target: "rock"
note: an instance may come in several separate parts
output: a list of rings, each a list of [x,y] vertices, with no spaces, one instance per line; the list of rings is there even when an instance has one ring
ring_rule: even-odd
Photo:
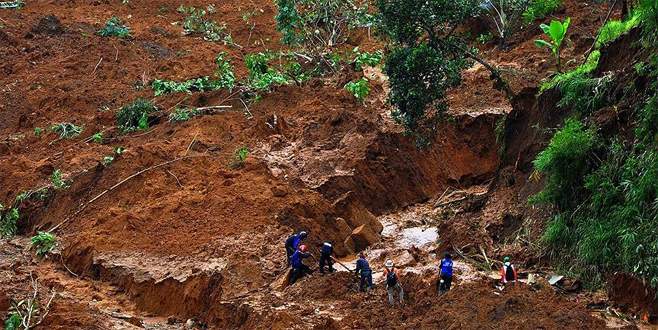
[[[404,251],[402,255],[399,256],[394,258],[393,260],[396,267],[408,267],[415,266],[417,262],[413,255],[408,251]]]
[[[344,242],[345,246],[354,253],[360,252],[369,246],[379,241],[380,239],[379,235],[373,230],[368,226],[364,224],[354,229],[349,237]]]
[[[272,194],[273,192],[274,197],[284,197],[289,193],[283,189],[285,188],[275,186],[271,188]]]
[[[345,219],[339,217],[335,219],[335,227],[343,237],[347,237],[351,234],[352,230],[345,220]]]

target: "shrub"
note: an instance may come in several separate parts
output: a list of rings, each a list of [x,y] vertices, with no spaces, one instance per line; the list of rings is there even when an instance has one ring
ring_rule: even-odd
[[[357,46],[353,51],[355,56],[354,61],[355,70],[359,71],[363,70],[363,68],[367,66],[374,67],[381,63],[383,56],[383,51],[378,51],[373,53],[365,52],[361,52]]]
[[[523,12],[522,16],[525,23],[528,24],[533,22],[538,19],[542,19],[557,10],[562,4],[563,0],[531,0],[529,5],[527,9]]]
[[[122,132],[128,132],[140,129],[146,129],[149,127],[148,120],[149,115],[158,109],[148,100],[139,98],[132,103],[121,108],[117,114],[117,125]]]
[[[187,15],[184,19],[183,24],[183,29],[186,34],[199,34],[203,35],[204,40],[216,42],[221,41],[227,45],[235,45],[231,36],[226,27],[226,24],[220,24],[206,18],[207,12],[214,12],[214,7],[208,5],[207,10],[191,7],[186,7],[182,5],[177,9],[179,13]]]
[[[269,90],[272,86],[285,85],[290,83],[283,73],[269,66],[269,61],[273,58],[272,54],[259,52],[261,53],[248,54],[245,58],[245,63],[249,72],[248,84],[251,89],[259,91]]]
[[[0,211],[0,237],[10,237],[14,236],[17,232],[18,226],[17,228],[17,223],[20,217],[19,212],[17,208],[12,208],[3,213]]]
[[[345,89],[361,102],[363,102],[370,92],[370,88],[368,80],[365,78],[358,79],[360,80],[350,82],[345,85]]]
[[[348,34],[353,28],[372,25],[375,19],[369,12],[367,1],[333,0],[277,0],[278,13],[276,17],[277,29],[282,35],[282,42],[288,45],[295,45],[302,44],[313,51],[321,51],[342,44],[347,41]]]
[[[51,175],[51,182],[54,188],[57,189],[65,189],[69,187],[69,185],[66,181],[62,179],[62,174],[60,170],[56,168]]]
[[[7,315],[7,318],[4,323],[4,329],[7,330],[17,330],[21,329],[22,321],[22,319],[18,313],[12,312]]]
[[[39,233],[31,238],[31,242],[32,248],[36,250],[37,256],[42,257],[49,253],[55,248],[56,244],[56,238],[53,234],[46,232],[37,232]]]
[[[236,78],[230,60],[226,59],[227,55],[225,52],[220,52],[215,58],[216,68],[214,74],[216,79],[215,81],[215,85],[218,88],[226,88],[232,90],[235,86],[235,82]]]
[[[594,132],[586,129],[579,121],[572,119],[567,119],[563,128],[553,136],[547,148],[541,152],[533,162],[536,170],[548,176],[546,185],[543,191],[532,197],[532,202],[541,203],[541,202],[554,204],[561,210],[573,205],[579,201],[583,179],[591,169],[591,156],[595,145],[596,137]]]
[[[495,31],[500,40],[502,45],[505,45],[507,40],[521,25],[521,17],[528,7],[530,0],[488,0],[483,2],[483,6],[486,8],[487,16],[494,22]]]
[[[123,25],[122,21],[117,17],[113,17],[108,20],[103,28],[97,32],[99,35],[104,37],[113,36],[121,38],[125,38],[130,37],[130,30],[127,26]]]
[[[93,135],[92,134],[91,141],[94,141],[92,142],[101,144],[103,140],[103,136],[102,132],[98,132]]]
[[[541,23],[540,27],[544,33],[548,36],[550,40],[546,41],[541,39],[535,40],[535,44],[539,47],[545,47],[551,50],[552,53],[556,59],[557,67],[558,72],[561,72],[561,52],[562,44],[566,36],[571,19],[568,16],[563,23],[555,20],[551,21],[550,25],[542,24]]]
[[[189,108],[176,108],[169,116],[169,121],[173,123],[178,122],[182,122],[187,121],[193,117],[201,114],[202,113],[195,108],[191,109]]]
[[[67,122],[63,122],[65,123],[61,123],[51,126],[51,130],[59,135],[60,139],[68,139],[76,137],[82,133],[83,129],[75,124]]]
[[[249,154],[249,149],[246,147],[241,147],[234,152],[234,158],[230,166],[233,169],[237,169],[243,167],[246,160]]]
[[[34,135],[37,137],[41,137],[42,133],[43,133],[43,129],[39,127],[35,127],[34,130]]]

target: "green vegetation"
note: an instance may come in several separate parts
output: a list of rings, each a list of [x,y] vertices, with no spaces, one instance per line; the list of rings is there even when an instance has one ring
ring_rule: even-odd
[[[545,188],[541,193],[532,197],[532,202],[539,202],[552,203],[560,209],[564,209],[577,202],[583,179],[590,167],[592,152],[595,145],[596,137],[593,131],[585,129],[582,123],[574,119],[570,119],[565,122],[564,127],[553,136],[548,147],[538,155],[534,162],[535,169],[540,172],[546,174],[548,178]]]
[[[0,208],[0,237],[11,237],[15,235],[18,229],[17,224],[20,217],[19,212],[17,208],[12,208],[6,211]]]
[[[269,63],[273,58],[272,53],[264,53],[260,52],[260,53],[249,54],[245,56],[245,63],[249,72],[248,82],[247,83],[250,88],[257,91],[263,91],[271,89],[271,87],[276,86],[289,84],[287,77],[282,72],[271,67]]]
[[[149,114],[150,114],[158,110],[151,101],[139,98],[132,103],[121,108],[117,114],[116,118],[117,120],[117,125],[122,132],[129,132],[140,129],[141,130],[148,129],[149,125],[148,120]]]
[[[555,20],[551,21],[550,25],[543,24],[539,25],[542,30],[551,40],[547,41],[541,39],[535,40],[536,47],[545,47],[549,49],[552,53],[556,59],[557,67],[558,72],[561,72],[561,51],[562,45],[568,31],[568,28],[570,24],[570,19],[568,16],[563,23]]]
[[[162,80],[155,79],[150,86],[153,88],[155,96],[159,96],[172,93],[186,93],[210,91],[225,88],[232,90],[235,86],[235,75],[230,61],[226,59],[226,53],[222,52],[216,56],[215,61],[216,67],[213,79],[211,77],[207,76],[196,78],[181,82]]]
[[[56,237],[52,234],[47,232],[43,232],[39,231],[37,235],[36,235],[31,238],[31,242],[32,248],[36,250],[37,256],[42,257],[49,253],[55,248],[57,242]]]
[[[436,131],[437,124],[447,108],[446,90],[461,84],[461,71],[469,65],[469,59],[477,61],[490,71],[496,87],[511,97],[511,90],[496,68],[477,56],[475,52],[460,37],[457,27],[469,19],[479,14],[481,10],[481,1],[473,0],[447,1],[401,0],[378,0],[377,5],[381,13],[383,29],[395,43],[386,60],[385,69],[389,79],[391,89],[388,100],[397,108],[392,113],[397,122],[403,125],[407,134],[415,136],[417,145],[422,146],[427,145]]]
[[[486,44],[493,40],[494,37],[492,33],[491,34],[490,32],[481,34],[477,37],[477,41],[481,44]]]
[[[92,142],[101,144],[103,140],[103,136],[102,132],[98,132],[93,135],[92,134],[91,141],[94,141]]]
[[[289,45],[303,45],[310,50],[322,52],[326,49],[342,44],[346,41],[350,31],[357,27],[370,27],[375,21],[375,17],[370,13],[366,1],[338,0],[275,0],[279,11],[276,17],[277,29],[282,35],[282,43]]]
[[[217,22],[207,19],[206,15],[215,11],[213,6],[209,5],[206,10],[193,7],[186,7],[182,5],[178,8],[178,12],[187,16],[183,19],[183,29],[186,34],[198,34],[203,35],[204,40],[216,42],[221,41],[226,45],[235,45],[231,35],[227,30],[226,24],[218,24]]]
[[[127,26],[123,25],[123,22],[117,17],[113,17],[108,20],[103,28],[96,33],[99,35],[104,37],[115,36],[113,37],[125,38],[130,37],[130,30]]]
[[[344,88],[354,96],[358,100],[363,103],[370,92],[370,88],[368,80],[364,77],[361,79],[347,83]]]
[[[82,133],[83,129],[75,124],[67,122],[63,122],[65,123],[60,123],[52,126],[51,129],[54,132],[58,134],[60,139],[68,139],[73,138],[78,136]]]
[[[238,169],[243,167],[246,160],[249,154],[249,149],[246,147],[241,147],[234,152],[234,158],[229,167],[233,169]]]
[[[524,11],[522,15],[523,19],[526,24],[530,24],[538,19],[542,19],[546,17],[558,9],[562,4],[563,0],[531,0],[528,8]]]
[[[354,62],[353,60],[355,70],[360,71],[367,67],[374,67],[380,64],[383,58],[383,51],[378,51],[373,53],[365,52],[361,52],[357,46],[353,51],[354,55]]]
[[[489,0],[484,2],[484,6],[486,9],[487,16],[493,21],[496,35],[498,36],[501,45],[505,46],[507,40],[517,29],[521,27],[521,16],[527,10],[530,0]]]
[[[19,330],[21,326],[22,322],[22,320],[18,313],[9,313],[4,323],[4,329],[7,330]]]
[[[13,0],[15,1],[0,2],[0,9],[19,9],[25,6],[25,2],[22,0]]]
[[[69,185],[66,181],[62,179],[62,174],[60,170],[56,168],[51,175],[51,182],[54,188],[57,189],[65,189],[69,187]]]
[[[169,114],[169,122],[175,123],[176,122],[182,122],[187,121],[193,117],[197,116],[201,114],[201,111],[200,111],[195,108],[176,108],[173,112]]]
[[[35,127],[34,130],[34,135],[37,137],[41,137],[42,133],[43,133],[43,129],[39,127]]]

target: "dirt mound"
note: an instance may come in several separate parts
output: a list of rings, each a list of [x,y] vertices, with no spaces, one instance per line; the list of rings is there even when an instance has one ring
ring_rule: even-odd
[[[30,32],[34,35],[45,35],[54,36],[64,34],[65,30],[58,17],[53,15],[49,15],[40,19],[38,23],[34,26],[32,28]]]

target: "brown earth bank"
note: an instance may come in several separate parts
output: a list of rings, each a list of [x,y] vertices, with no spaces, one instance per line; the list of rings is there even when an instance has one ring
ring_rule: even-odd
[[[535,292],[524,287],[497,293],[486,279],[464,284],[440,299],[434,296],[427,276],[411,275],[405,283],[410,302],[401,309],[386,308],[381,285],[369,296],[354,292],[348,273],[309,278],[285,290],[272,286],[285,274],[284,238],[294,231],[308,230],[312,247],[331,239],[339,256],[352,255],[357,249],[352,232],[359,227],[373,233],[366,245],[376,243],[383,228],[377,216],[484,184],[489,195],[441,207],[441,222],[429,221],[441,231],[442,250],[467,246],[464,251],[482,249],[495,257],[507,253],[534,262],[518,243],[508,240],[523,224],[534,223],[543,210],[528,210],[523,201],[541,185],[527,182],[527,171],[500,167],[520,163],[526,167],[533,153],[509,143],[502,160],[496,127],[508,112],[525,113],[534,106],[535,85],[552,71],[547,53],[531,45],[539,30],[530,27],[504,51],[490,45],[482,46],[484,56],[504,68],[517,95],[510,103],[496,90],[478,65],[464,73],[464,85],[450,92],[452,120],[443,124],[430,150],[418,150],[392,120],[386,101],[386,80],[376,71],[371,81],[374,90],[363,105],[341,88],[348,80],[372,73],[346,70],[335,76],[315,78],[302,86],[281,86],[247,108],[226,91],[154,97],[148,83],[153,79],[188,79],[213,73],[213,57],[222,50],[228,53],[238,77],[245,78],[244,54],[281,48],[274,20],[276,8],[271,1],[232,1],[216,3],[211,18],[226,24],[239,48],[203,41],[201,37],[183,35],[176,3],[169,1],[54,1],[29,2],[23,10],[0,11],[0,117],[0,202],[7,206],[22,192],[48,186],[51,173],[59,168],[73,184],[66,190],[53,190],[46,200],[22,202],[19,234],[26,236],[58,226],[59,249],[47,260],[32,260],[26,240],[9,241],[0,268],[7,278],[0,283],[0,317],[11,302],[30,294],[30,273],[41,283],[41,300],[48,299],[50,287],[59,292],[42,327],[47,329],[168,328],[180,328],[189,318],[213,328],[437,328],[577,328],[603,327],[580,305],[554,294],[547,286]],[[570,58],[584,53],[607,8],[580,1],[567,1],[559,16],[571,16],[579,29],[564,54]],[[148,131],[121,135],[115,126],[115,111],[139,97],[152,98],[159,108]],[[233,107],[176,124],[167,122],[167,115],[177,105],[201,107],[221,104]],[[132,39],[101,38],[94,33],[112,16],[119,16],[132,29]],[[54,132],[35,137],[34,127],[47,128],[59,122],[72,122],[85,128],[80,138],[59,140]],[[359,32],[348,47],[381,48],[380,43]],[[248,146],[250,154],[242,168],[231,166],[235,149]],[[99,162],[119,146],[128,150],[106,168]],[[104,131],[103,143],[92,143],[88,137]],[[185,1],[185,5],[203,7],[208,1]],[[247,25],[243,14],[256,12]]]

